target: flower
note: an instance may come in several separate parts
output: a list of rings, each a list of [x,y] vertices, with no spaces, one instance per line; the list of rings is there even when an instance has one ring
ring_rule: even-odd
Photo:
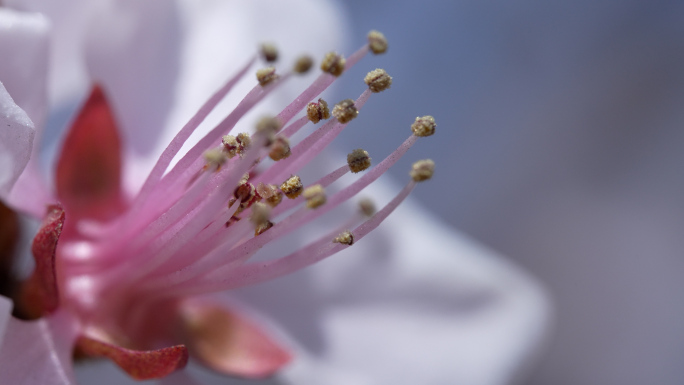
[[[137,230],[145,230],[122,225],[123,224],[129,225],[146,224],[145,220],[140,218],[134,218],[126,222],[125,212],[138,214],[149,215],[153,218],[157,215],[154,206],[158,204],[163,208],[165,203],[163,200],[173,198],[173,196],[169,197],[163,196],[160,192],[168,192],[171,194],[178,194],[183,196],[177,201],[180,202],[186,199],[185,204],[195,203],[188,197],[192,197],[193,187],[199,193],[206,184],[201,183],[214,180],[221,177],[228,178],[234,178],[236,182],[238,178],[242,175],[242,172],[237,172],[229,167],[238,167],[234,165],[243,165],[242,167],[249,167],[251,163],[249,159],[258,155],[253,151],[250,153],[249,151],[244,154],[245,158],[240,160],[240,158],[234,158],[235,161],[229,166],[225,164],[221,165],[221,158],[211,157],[206,158],[207,160],[200,163],[195,162],[197,166],[209,166],[203,171],[199,171],[202,167],[193,169],[184,176],[180,174],[178,179],[168,178],[166,180],[171,182],[171,185],[176,184],[178,190],[157,188],[156,192],[153,190],[149,190],[148,197],[160,198],[149,201],[154,205],[152,207],[145,207],[142,202],[140,208],[148,210],[136,211],[138,210],[121,210],[118,206],[126,203],[121,203],[122,197],[117,195],[107,195],[103,197],[103,201],[97,202],[97,204],[84,204],[81,208],[82,199],[73,199],[69,200],[69,194],[64,192],[60,198],[66,198],[65,205],[67,212],[67,217],[70,209],[78,214],[83,220],[79,221],[79,225],[84,225],[81,229],[72,223],[64,222],[64,231],[63,236],[67,239],[63,239],[59,242],[66,243],[60,245],[62,255],[72,256],[75,261],[80,257],[90,259],[94,256],[100,257],[107,254],[106,250],[109,250],[109,261],[119,258],[112,250],[116,251],[118,246],[123,248],[132,247],[134,251],[141,247],[137,242],[144,241],[142,248],[147,250],[152,255],[160,255],[159,250],[151,252],[155,248],[183,247],[184,243],[190,241],[187,239],[177,243],[173,246],[168,245],[173,244],[175,239],[171,238],[163,242],[153,243],[144,243],[150,240],[145,238],[149,235],[144,233],[138,235]],[[116,260],[114,265],[110,263],[105,261],[104,267],[106,272],[95,280],[91,280],[89,284],[87,281],[71,280],[75,286],[93,284],[101,285],[101,287],[114,287],[114,289],[106,291],[95,296],[95,298],[103,298],[107,299],[114,298],[113,302],[107,301],[106,305],[95,303],[89,295],[95,292],[89,289],[85,290],[80,289],[72,291],[71,304],[76,304],[76,309],[71,308],[70,311],[78,313],[81,320],[80,325],[72,326],[68,324],[69,316],[59,310],[51,317],[47,320],[39,321],[39,325],[47,325],[39,327],[43,334],[35,333],[42,336],[48,341],[55,336],[54,333],[44,332],[49,330],[52,325],[61,325],[61,330],[70,330],[74,331],[72,338],[75,338],[79,328],[83,331],[84,324],[90,323],[91,325],[107,326],[107,321],[109,321],[121,314],[121,306],[128,306],[131,301],[139,300],[136,295],[121,296],[121,294],[115,290],[115,286],[120,283],[119,279],[131,279],[126,276],[132,274],[144,274],[145,266],[142,266],[143,273],[136,269],[132,269],[130,265],[122,267],[121,260]],[[77,143],[82,135],[74,134],[76,132],[81,131],[77,128],[80,122],[86,121],[93,119],[101,119],[103,115],[108,115],[107,109],[101,106],[106,106],[102,93],[96,90],[86,104],[86,107],[72,130],[66,140],[65,148],[69,149],[79,147],[72,143]],[[99,333],[112,334],[110,329],[108,333],[107,327],[92,330],[88,329],[89,335],[89,341],[80,344],[82,348],[92,354],[93,352],[100,353],[112,353],[111,347],[99,342],[93,342],[96,337],[102,337]],[[70,169],[73,169],[74,165],[78,163],[78,156],[67,150],[60,159],[58,169],[57,186],[58,196],[60,193],[60,184],[65,177],[60,177],[60,167],[68,175]],[[202,319],[211,320],[213,314],[212,310],[217,308],[204,306],[204,302],[199,302],[190,302],[187,307],[187,313],[188,317],[196,317],[206,313],[210,316],[203,317],[199,320],[190,320],[189,323],[202,321]],[[96,253],[86,248],[92,246],[79,241],[87,238],[84,236],[93,237],[103,237],[104,234],[105,241],[112,241],[108,246],[98,250],[104,253]],[[47,221],[44,227],[48,236],[55,231],[55,229],[63,219],[59,208],[53,209],[53,218]],[[111,227],[99,225],[96,223],[88,223],[87,219],[108,219],[113,217],[120,220],[118,228],[115,226]],[[438,233],[440,230],[432,228],[430,223],[421,223],[421,214],[416,214],[410,225],[421,227],[429,232]],[[198,220],[199,230],[205,229],[201,226],[210,225],[213,223],[223,224],[232,217],[231,212],[225,211],[226,221],[218,221],[210,222]],[[133,332],[129,331],[125,335],[136,334],[142,335],[143,339],[147,338],[150,331],[149,328],[143,331],[139,330],[136,331],[137,327],[132,327]],[[268,140],[265,134],[256,134],[255,140],[251,148],[258,149],[258,142]],[[115,147],[114,141],[110,138],[102,141],[98,140],[92,140],[89,144],[99,143],[101,146],[103,143],[108,146]],[[20,339],[12,337],[9,342],[4,343],[2,352],[6,355],[7,349],[7,343],[10,347],[14,346]],[[176,221],[169,221],[171,225],[179,224],[179,228],[183,229],[187,228],[188,223],[181,223],[177,218]],[[260,239],[275,233],[276,230],[272,229],[252,239]],[[184,253],[176,254],[181,263],[187,263],[186,257],[190,254]],[[12,319],[9,326],[15,328],[25,327],[16,325],[24,325]],[[283,172],[288,170],[278,170],[278,163],[267,171],[276,174],[276,171]],[[529,294],[535,291],[529,287],[522,284],[523,292]],[[160,282],[145,280],[144,286],[153,286]],[[157,309],[163,318],[166,310],[164,305]],[[479,294],[495,294],[493,290],[480,290]],[[243,226],[239,229],[244,230],[243,224],[248,222],[243,222],[232,225],[234,229],[238,229],[238,226]],[[163,273],[163,270],[158,270],[159,266],[153,266],[152,273]],[[236,200],[232,206],[232,210],[238,210],[240,206]],[[150,310],[138,305],[137,309],[144,313]],[[383,266],[385,272],[392,271],[392,266]],[[168,275],[160,274],[162,282],[167,277],[175,279]],[[122,301],[124,305],[115,302],[122,297],[127,298]],[[369,262],[366,266],[367,270],[372,269],[373,264]],[[79,265],[76,261],[74,265],[74,270],[79,271]],[[291,375],[294,377],[298,376],[296,367]],[[63,337],[68,339],[71,333],[63,333]],[[513,283],[515,283],[514,287],[518,288],[519,283],[514,278]],[[30,148],[31,143],[25,143],[24,149]],[[396,233],[401,234],[403,230],[397,229],[393,229]],[[104,108],[105,112],[99,112],[93,113],[94,110],[99,110]],[[96,311],[90,312],[90,306],[95,306]],[[176,267],[167,265],[166,267],[175,271]],[[536,308],[537,302],[532,301],[532,308]],[[65,353],[60,351],[61,357],[68,354],[68,349]],[[145,194],[145,186],[138,196]],[[348,247],[342,244],[334,247],[339,248]],[[133,267],[141,267],[135,265],[135,261],[131,261],[130,257],[128,262],[134,263]],[[92,260],[85,267],[93,267]],[[246,203],[250,200],[241,198],[242,203]],[[301,157],[303,164],[307,161],[306,157]],[[309,194],[313,197],[320,197],[320,194]],[[137,294],[139,293],[137,285],[133,293]],[[247,196],[249,196],[251,188],[247,188]],[[71,241],[68,241],[68,234],[71,233]],[[149,314],[141,318],[145,319],[149,319]],[[132,241],[130,242],[121,242],[122,239]],[[114,267],[113,272],[109,271],[109,267]],[[104,206],[109,210],[99,210]],[[355,247],[363,245],[363,243],[358,244],[351,247]],[[344,112],[345,120],[349,113]],[[184,293],[187,294],[188,288],[184,288]],[[186,264],[191,267],[196,266],[195,264]],[[412,268],[420,270],[419,265]],[[231,186],[235,184],[228,183],[224,185]],[[69,157],[75,157],[76,159],[68,160]],[[26,126],[28,133],[31,127]],[[206,268],[210,268],[214,266],[208,265],[207,264]],[[501,270],[508,270],[501,267],[497,268]],[[103,120],[111,120],[108,116]],[[207,255],[199,252],[199,256]],[[178,356],[182,362],[182,354]],[[198,287],[191,285],[193,290]],[[339,126],[339,124],[333,124],[330,126]],[[101,139],[103,136],[99,136],[95,139]],[[89,321],[83,323],[83,318]],[[365,174],[370,176],[372,171]],[[313,211],[301,211],[307,213],[309,213]],[[152,290],[152,288],[145,288],[145,290]],[[22,121],[19,119],[14,119],[18,122]],[[232,187],[226,191],[231,192]],[[14,191],[19,191],[16,186]],[[399,267],[400,272],[404,267]],[[114,93],[115,99],[116,101],[116,91]],[[231,285],[236,284],[232,280]],[[384,282],[389,284],[392,286],[391,282]],[[65,325],[60,324],[59,322],[66,323]],[[99,296],[104,294],[104,298]],[[130,316],[126,318],[136,318]],[[16,336],[13,332],[11,336]],[[164,323],[158,322],[157,325]],[[114,178],[108,178],[109,181]],[[93,207],[98,209],[94,211]],[[108,238],[114,238],[114,241]],[[333,244],[328,241],[327,244]],[[441,280],[435,277],[437,281]],[[114,297],[108,296],[108,293]],[[213,160],[215,163],[208,161]],[[171,175],[172,171],[167,175]],[[67,183],[67,187],[71,186]],[[101,204],[104,200],[105,204]],[[122,232],[125,236],[121,236]],[[181,274],[185,271],[181,270]],[[382,272],[379,276],[383,276]],[[534,301],[538,301],[537,297]],[[249,207],[244,208],[249,210]],[[418,274],[418,271],[413,272]],[[67,292],[70,289],[66,288]],[[96,116],[94,118],[90,115]],[[229,194],[222,194],[225,196]],[[447,281],[451,279],[450,276]],[[67,160],[64,160],[66,156]],[[116,237],[122,237],[117,239]],[[207,196],[200,194],[202,196]]]

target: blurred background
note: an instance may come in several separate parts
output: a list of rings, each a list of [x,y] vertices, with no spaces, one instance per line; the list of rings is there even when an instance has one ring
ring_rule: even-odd
[[[439,169],[429,189],[417,189],[415,198],[454,227],[508,256],[538,277],[551,293],[556,305],[556,323],[545,355],[525,385],[557,384],[684,384],[684,302],[679,297],[684,290],[684,107],[684,2],[643,0],[600,1],[578,0],[557,2],[527,1],[428,0],[413,2],[347,0],[355,41],[362,41],[370,28],[383,31],[390,40],[390,49],[382,63],[395,80],[391,91],[373,100],[364,111],[364,122],[379,136],[391,132],[406,133],[417,112],[436,116],[439,134],[414,147],[411,155],[391,171],[402,181],[412,159],[431,156]],[[376,139],[366,147],[371,154],[388,154],[399,142]],[[351,132],[340,138],[348,148],[357,148]],[[343,82],[354,97],[359,87]],[[351,77],[362,78],[364,68],[356,68]]]

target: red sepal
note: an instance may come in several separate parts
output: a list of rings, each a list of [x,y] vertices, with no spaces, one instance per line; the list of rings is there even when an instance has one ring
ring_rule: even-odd
[[[187,342],[193,356],[212,369],[230,375],[254,379],[270,377],[292,360],[291,353],[259,325],[246,317],[220,304],[199,300],[187,300],[181,309],[183,331]]]
[[[32,243],[32,251],[35,262],[35,268],[32,274],[23,284],[18,305],[20,313],[27,318],[36,318],[56,310],[59,305],[59,296],[56,272],[56,249],[63,227],[65,219],[65,213],[62,207],[58,205],[51,205],[41,226]]]
[[[105,357],[110,359],[133,378],[137,380],[145,380],[162,378],[186,366],[188,359],[188,351],[184,345],[178,345],[157,350],[141,351],[127,349],[111,344],[93,339],[82,335],[78,340],[76,345],[79,352],[89,356],[98,357]]]
[[[81,218],[107,219],[121,212],[123,205],[121,186],[121,143],[115,119],[103,90],[98,86],[94,86],[90,95],[71,127],[65,139],[57,165],[56,182],[57,196],[69,213],[71,220],[77,220]]]

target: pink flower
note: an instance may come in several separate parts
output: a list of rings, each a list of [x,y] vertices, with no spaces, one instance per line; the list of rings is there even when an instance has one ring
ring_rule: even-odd
[[[242,115],[252,105],[266,105],[260,100],[286,81],[284,78],[266,86],[256,85],[239,106],[219,117],[226,119],[187,152],[180,145],[204,118],[205,113],[222,110],[212,100],[219,101],[233,85],[231,80],[197,114],[162,154],[150,157],[159,138],[148,137],[148,126],[190,118],[171,107],[157,88],[156,71],[179,65],[178,72],[194,73],[180,63],[168,64],[164,60],[179,55],[164,44],[164,32],[179,32],[167,23],[178,15],[165,3],[149,2],[143,5],[123,3],[97,5],[85,18],[100,21],[83,30],[96,31],[85,40],[85,54],[91,74],[103,84],[104,92],[96,86],[66,136],[57,162],[54,194],[36,177],[38,167],[35,155],[15,186],[33,145],[34,122],[38,128],[44,119],[44,103],[36,97],[46,87],[28,75],[16,92],[1,94],[8,130],[1,130],[9,173],[0,186],[4,198],[16,207],[45,219],[32,248],[37,265],[23,292],[35,299],[21,305],[41,305],[26,312],[43,312],[49,316],[30,324],[12,318],[0,352],[0,375],[12,375],[15,382],[59,378],[62,384],[71,382],[70,354],[75,343],[83,354],[109,357],[136,378],[161,377],[185,365],[187,343],[193,355],[215,370],[251,377],[268,376],[290,361],[292,352],[247,313],[223,300],[197,296],[259,283],[287,274],[349,247],[333,274],[319,269],[327,284],[316,284],[313,302],[323,299],[330,315],[344,309],[344,292],[356,296],[353,282],[349,277],[368,274],[372,285],[361,294],[374,303],[385,295],[421,302],[407,313],[389,304],[349,314],[322,324],[332,331],[328,356],[347,369],[349,381],[392,381],[391,370],[367,370],[361,354],[347,355],[345,346],[355,340],[356,345],[373,344],[374,336],[391,341],[394,326],[403,332],[414,329],[423,339],[432,331],[424,326],[443,330],[440,337],[408,351],[438,346],[448,355],[452,346],[472,339],[476,347],[468,349],[475,363],[496,362],[494,375],[483,370],[471,373],[468,368],[432,371],[432,383],[462,376],[471,383],[492,383],[515,372],[535,346],[543,328],[543,298],[517,271],[498,260],[473,262],[481,256],[463,241],[441,241],[442,247],[425,243],[442,233],[442,238],[454,237],[415,210],[387,231],[411,258],[383,259],[387,249],[375,253],[379,256],[368,261],[369,250],[383,243],[349,245],[346,237],[330,242],[349,227],[356,243],[388,215],[413,187],[413,181],[370,220],[353,215],[333,221],[332,231],[272,262],[251,262],[254,253],[354,196],[362,188],[377,179],[417,138],[411,134],[398,151],[334,194],[319,208],[316,202],[326,196],[312,189],[306,207],[303,196],[284,199],[269,215],[255,201],[279,193],[268,185],[283,181],[309,163],[346,125],[338,115],[295,147],[287,159],[252,167],[272,149],[273,135],[290,136],[307,121],[293,117],[335,78],[325,73],[276,116],[284,127],[265,128],[252,136],[248,147],[240,137],[223,139],[220,136],[250,120]],[[43,18],[4,11],[5,26],[17,40],[16,54],[27,56],[6,72],[12,73],[45,53],[48,26]],[[187,13],[186,40],[213,25],[197,15],[208,16],[202,8],[178,3]],[[468,321],[456,333],[449,314],[460,303],[473,307],[480,319],[475,330]],[[359,340],[358,333],[339,340],[347,332],[335,323],[344,320],[357,324],[356,316],[363,317],[362,328],[369,328],[366,341]],[[284,374],[295,379],[312,378],[312,366],[301,359]],[[317,181],[303,184],[328,186],[348,170],[346,164]],[[478,350],[489,338],[501,339],[506,351]],[[156,162],[144,184],[136,168],[151,158]],[[181,100],[196,85],[177,80]],[[420,316],[402,320],[401,315],[417,313],[423,305],[429,309],[424,323]],[[244,78],[252,63],[247,57],[239,70],[236,81]],[[365,54],[365,46],[347,59],[348,68]],[[256,14],[268,20],[278,10],[258,9]],[[370,91],[364,91],[354,104],[360,109],[368,99]],[[294,347],[298,357],[312,356],[305,346]],[[226,160],[236,141],[243,153]],[[398,326],[373,323],[396,316]],[[52,91],[56,101],[73,91]],[[424,259],[437,259],[442,265],[436,269]],[[126,68],[122,56],[141,67]],[[220,88],[215,81],[201,87],[203,90]],[[59,201],[61,206],[51,206],[45,218],[45,204]],[[158,22],[147,24],[150,15],[161,16]],[[435,313],[431,301],[445,304]],[[252,172],[248,181],[240,180],[245,172]],[[39,65],[27,72],[47,71]],[[440,368],[452,360],[437,360]],[[214,4],[213,12],[228,8]],[[292,186],[279,187],[287,195]],[[310,11],[313,3],[302,3]]]

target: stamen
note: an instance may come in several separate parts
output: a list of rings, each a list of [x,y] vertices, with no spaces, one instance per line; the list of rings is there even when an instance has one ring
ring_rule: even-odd
[[[258,177],[260,181],[270,181],[279,180],[289,174],[294,174],[319,154],[333,141],[346,126],[335,119],[327,122],[314,132],[292,148],[292,156],[270,168]],[[355,103],[356,109],[361,109],[372,93],[368,88],[359,97]]]
[[[378,93],[390,88],[392,81],[392,77],[388,75],[384,69],[375,69],[367,74],[364,81],[372,92]]]
[[[281,184],[280,188],[283,193],[290,199],[294,199],[298,197],[302,193],[303,189],[303,185],[299,176],[294,175]]]
[[[311,122],[315,124],[322,120],[326,120],[330,118],[330,111],[328,107],[328,103],[319,97],[318,102],[312,102],[307,105],[307,114],[308,118]]]
[[[256,127],[256,132],[261,133],[266,140],[265,142],[265,146],[270,146],[274,142],[275,138],[275,134],[279,131],[282,126],[282,124],[278,118],[270,116],[264,116],[257,122]]]
[[[417,137],[411,135],[391,154],[358,180],[335,194],[327,200],[327,204],[317,210],[298,211],[285,219],[274,226],[274,231],[272,231],[264,238],[247,240],[240,250],[235,252],[232,258],[237,263],[241,263],[247,260],[254,252],[267,243],[294,230],[294,229],[315,219],[328,212],[355,195],[364,188],[376,180],[400,158],[416,141]]]
[[[274,82],[278,77],[273,66],[256,71],[259,83],[227,118],[196,144],[156,185],[143,208],[145,219],[138,222],[149,227],[142,238],[133,234],[134,246],[123,244],[115,250],[126,255],[141,255],[143,260],[127,258],[126,269],[119,269],[108,277],[121,277],[133,267],[138,268],[129,280],[139,280],[145,289],[154,290],[158,297],[240,286],[257,282],[293,271],[324,258],[356,242],[373,229],[406,197],[417,181],[429,179],[434,171],[434,162],[427,160],[417,162],[411,172],[412,182],[389,204],[375,215],[372,202],[363,199],[359,204],[362,213],[370,218],[353,230],[346,230],[363,219],[358,212],[353,213],[348,224],[340,224],[325,237],[290,255],[274,261],[246,264],[253,255],[265,245],[314,220],[357,195],[360,191],[378,178],[405,153],[420,136],[433,135],[435,126],[433,117],[418,118],[412,126],[413,134],[398,149],[372,169],[369,153],[359,148],[347,155],[347,163],[305,189],[300,178],[293,175],[325,148],[358,113],[371,94],[390,88],[393,79],[383,70],[377,69],[367,74],[364,80],[369,87],[356,101],[348,99],[337,104],[331,113],[325,100],[309,103],[339,76],[368,52],[381,53],[387,50],[387,41],[381,33],[370,31],[367,44],[347,59],[335,53],[328,53],[320,67],[325,73],[276,117],[260,121],[253,136],[244,133],[223,136],[221,147],[211,150],[224,134],[228,134],[242,116],[282,81]],[[289,138],[308,121],[316,123],[331,116],[335,117],[291,149]],[[348,172],[357,173],[369,170],[357,180],[330,197],[326,197],[325,188]],[[261,55],[268,61],[277,60],[278,50],[265,44],[261,46]],[[293,72],[306,72],[312,65],[311,58],[300,58],[295,65]],[[204,173],[190,183],[186,183],[202,166],[202,159],[217,173]],[[276,137],[277,132],[306,106],[306,115],[289,125]],[[267,153],[276,163],[266,162],[258,168],[254,167]],[[291,175],[278,187],[270,183],[282,180]],[[242,217],[249,216],[250,220],[237,221],[240,212]],[[232,195],[231,207],[226,207],[226,199]],[[279,219],[275,225],[271,220],[271,216]],[[283,194],[290,199],[282,203]],[[225,225],[235,218],[230,228]],[[145,281],[144,275],[155,279]],[[157,290],[164,287],[172,290]]]
[[[213,94],[197,112],[183,127],[168,145],[159,158],[142,186],[140,191],[124,220],[120,221],[120,228],[132,228],[131,221],[138,219],[138,214],[141,208],[145,203],[152,190],[162,177],[164,172],[172,160],[179,151],[185,142],[200,124],[218,104],[223,98],[237,83],[241,79],[246,75],[249,69],[255,61],[257,57],[253,57],[240,69],[236,75],[231,78],[218,90]]]
[[[373,216],[376,212],[376,208],[374,203],[371,199],[367,198],[364,198],[359,201],[359,207],[360,211],[364,216],[369,217]]]
[[[245,209],[249,207],[255,202],[257,198],[256,191],[254,185],[243,179],[235,190],[234,193],[234,197],[240,204],[240,209],[235,213],[239,213]],[[232,202],[229,206],[232,206]]]
[[[326,200],[325,189],[320,185],[314,185],[309,187],[304,190],[303,195],[306,200],[306,207],[313,209],[317,208],[325,204]]]
[[[255,236],[261,235],[262,234],[266,231],[273,227],[274,225],[271,221],[267,221],[265,222],[260,224],[255,227]]]
[[[354,104],[354,99],[346,99],[336,104],[332,111],[332,115],[339,121],[339,123],[345,124],[349,122],[358,116],[358,111]]]
[[[375,54],[380,54],[385,53],[388,47],[388,42],[384,35],[380,32],[375,30],[371,30],[367,35],[369,48]]]
[[[256,132],[261,132],[268,136],[268,135],[272,135],[278,132],[282,126],[281,121],[277,117],[269,116],[264,116],[257,122],[256,127]]]
[[[198,294],[236,288],[261,283],[296,271],[320,261],[340,251],[348,245],[331,243],[329,238],[325,237],[289,255],[273,261],[248,264],[227,272],[220,269],[212,272],[203,277],[201,281],[191,287],[183,288],[183,293]],[[415,182],[410,182],[398,195],[379,212],[351,231],[354,235],[355,242],[359,241],[376,228],[400,205],[415,187]]]
[[[270,63],[273,62],[277,61],[278,57],[278,50],[274,43],[263,43],[260,48],[260,52],[265,61]]]
[[[335,52],[330,52],[325,55],[320,67],[323,72],[329,73],[338,78],[344,71],[346,62],[345,58],[341,55]]]
[[[172,260],[176,251],[207,227],[208,223],[214,222],[220,207],[224,205],[226,195],[233,193],[238,182],[244,173],[252,166],[253,162],[258,156],[259,150],[263,145],[264,139],[262,135],[257,134],[254,139],[258,146],[247,151],[243,161],[231,164],[235,167],[226,167],[227,172],[218,173],[216,177],[222,177],[223,183],[216,184],[212,183],[214,187],[197,203],[189,214],[185,210],[188,204],[192,202],[186,199],[187,193],[180,201],[188,203],[182,205],[176,204],[166,208],[161,216],[147,225],[144,238],[140,240],[149,243],[143,255],[148,255],[148,258],[130,258],[118,261],[115,269],[111,269],[109,265],[98,265],[98,269],[107,269],[107,280],[115,282],[123,280],[132,281],[142,277],[168,261]],[[207,254],[186,254],[182,261],[189,266]],[[172,230],[165,239],[159,238],[150,244],[151,237],[172,226]],[[161,245],[170,252],[158,253],[154,251],[160,247],[155,245]],[[135,255],[140,256],[141,252],[128,248]],[[231,210],[235,210],[240,205],[234,205]],[[227,216],[224,221],[229,220],[231,216]],[[197,186],[203,186],[195,183],[193,189]]]
[[[270,184],[259,183],[256,189],[259,196],[268,204],[272,207],[275,207],[282,202],[282,192],[278,190],[277,186]]]
[[[240,145],[234,136],[230,135],[225,135],[222,139],[223,149],[227,156],[231,159],[237,155],[239,151]]]
[[[253,205],[252,210],[252,214],[249,220],[256,226],[260,225],[270,220],[271,209],[268,205],[258,202]]]
[[[344,165],[317,180],[313,185],[320,185],[324,187],[327,187],[348,173],[349,169],[348,165]],[[300,199],[296,199],[292,200],[289,200],[285,202],[276,209],[274,211],[274,215],[279,215],[296,206],[301,203]]]
[[[429,116],[417,117],[415,121],[411,126],[411,129],[416,136],[423,137],[434,135],[436,127],[436,123],[434,117],[427,115]]]
[[[252,141],[250,135],[245,133],[241,133],[237,135],[236,141],[238,144],[238,148],[237,152],[240,156],[242,158],[247,150],[251,145]]]
[[[204,158],[206,162],[206,168],[211,171],[218,171],[222,165],[226,162],[227,158],[225,153],[219,149],[212,149],[204,152]]]
[[[203,138],[181,158],[175,167],[169,172],[165,178],[167,182],[162,186],[157,186],[162,190],[168,188],[169,181],[174,181],[194,163],[202,148],[206,148],[215,138],[227,133],[241,117],[253,106],[275,88],[273,87],[267,88],[262,91],[261,87],[255,87],[222,122]],[[323,74],[308,88],[304,91],[278,115],[282,123],[287,123],[299,110],[303,106],[310,100],[329,86],[333,82],[334,78],[329,75]],[[358,62],[369,50],[368,45],[364,45],[350,56],[346,65],[349,69]],[[163,173],[163,168],[157,171]],[[276,84],[282,84],[281,80]]]
[[[230,131],[241,118],[254,106],[270,93],[274,91],[278,85],[281,85],[287,76],[286,74],[282,79],[267,87],[263,87],[260,85],[255,86],[229,115],[194,145],[178,162],[163,178],[157,187],[157,191],[168,191],[170,184],[187,177],[185,175],[189,172],[191,173],[197,159],[205,149],[210,148],[214,142]]]
[[[297,59],[293,68],[293,72],[300,74],[304,74],[308,72],[311,68],[313,65],[313,60],[310,56],[306,55],[302,56]]]
[[[356,149],[347,155],[347,160],[349,168],[352,173],[357,173],[363,171],[367,169],[371,166],[371,159],[367,151],[360,149]]]
[[[226,118],[189,150],[158,184],[155,190],[161,195],[148,202],[148,207],[142,214],[138,212],[138,223],[146,225],[148,222],[144,218],[152,219],[166,211],[168,206],[178,199],[183,192],[177,187],[182,185],[184,181],[190,179],[194,173],[193,168],[198,167],[198,156],[202,153],[201,149],[210,147],[212,142],[219,138],[226,130],[230,130],[241,117],[269,93],[274,90],[276,86],[269,86],[265,88],[257,85],[248,94]],[[255,151],[254,156],[250,156],[251,162],[246,162],[241,165],[235,165],[239,168],[249,169],[259,157],[259,153]],[[129,236],[141,228],[130,226],[121,228],[122,237]],[[112,237],[107,243],[117,243],[116,237]],[[230,174],[225,174],[230,181]],[[111,251],[112,257],[117,253]],[[276,85],[283,84],[280,80]],[[115,251],[116,247],[110,249]],[[265,141],[261,140],[264,145]]]
[[[309,102],[330,86],[337,77],[324,73],[323,73],[305,90],[281,112],[278,116],[285,125],[288,122]],[[366,55],[369,50],[368,44],[365,44],[347,58],[345,66],[347,70],[351,68]]]
[[[269,151],[269,156],[272,160],[277,161],[281,160],[290,156],[291,154],[290,146],[289,141],[286,137],[278,136],[275,140],[271,146],[270,153]]]
[[[354,239],[353,234],[349,231],[344,231],[335,238],[333,239],[333,243],[338,243],[351,246],[354,242]]]
[[[275,67],[268,67],[257,70],[256,77],[260,85],[263,87],[271,83],[280,77],[276,72]]]
[[[292,272],[316,262],[342,249],[334,247],[329,249],[326,245],[331,245],[330,238],[323,238],[295,253],[281,259],[263,264],[254,264],[235,269],[236,266],[243,263],[265,244],[292,231],[296,228],[315,219],[336,207],[375,180],[400,158],[418,138],[412,135],[405,142],[367,174],[351,185],[334,195],[324,207],[314,211],[299,211],[279,223],[266,235],[251,239],[233,250],[232,244],[226,244],[207,255],[203,263],[193,264],[192,272],[188,271],[179,276],[175,276],[168,284],[177,284],[176,289],[168,291],[163,295],[169,295],[180,289],[185,295],[238,287],[259,282]],[[406,197],[415,186],[415,182],[411,182],[386,207],[353,231],[357,241],[378,226]],[[217,269],[214,262],[218,256],[225,256],[226,264]],[[231,249],[228,257],[224,254]]]
[[[410,172],[410,176],[415,182],[419,182],[424,181],[429,179],[433,176],[435,163],[430,158],[425,160],[420,160],[414,163]]]

